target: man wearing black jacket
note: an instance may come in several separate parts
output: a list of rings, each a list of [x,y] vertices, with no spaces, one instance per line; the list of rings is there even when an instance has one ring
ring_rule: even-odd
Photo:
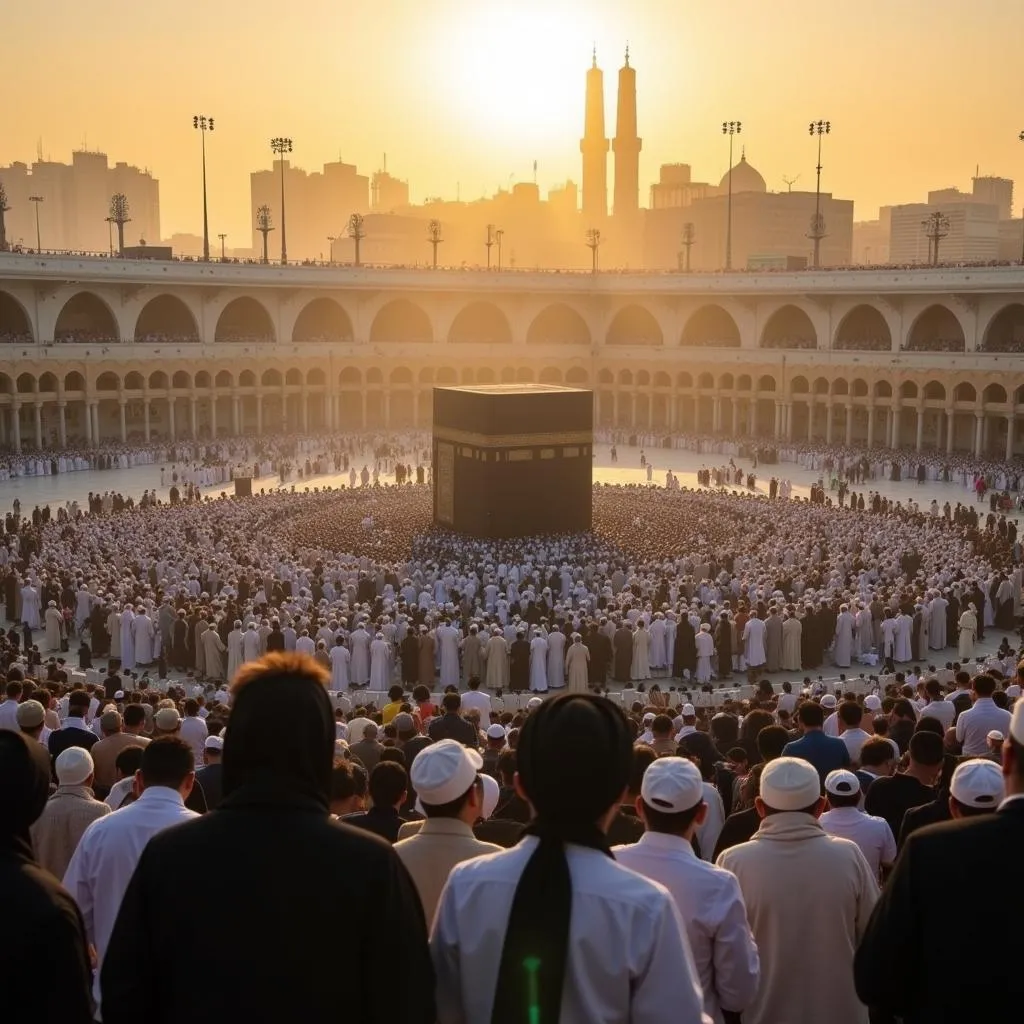
[[[934,937],[948,933],[951,920],[970,921],[996,907],[1003,921],[1018,922],[1024,914],[1024,889],[997,866],[1017,864],[1024,850],[1024,702],[1018,700],[1001,756],[1006,795],[996,813],[935,824],[914,831],[906,841],[888,883],[874,909],[853,964],[858,997],[878,1013],[901,1017],[906,1024],[948,1024],[972,1020],[1010,1021],[1020,1016],[1020,969],[1017,957],[1009,951],[990,954],[977,964],[965,962],[952,971],[948,959],[936,954]],[[935,899],[936,892],[946,893],[946,899]]]
[[[146,846],[123,900],[101,970],[104,1024],[249,1021],[308,1021],[333,1019],[339,1013],[338,965],[359,965],[347,974],[344,1015],[363,1024],[434,1024],[434,978],[423,911],[409,875],[385,842],[331,818],[328,811],[335,738],[334,720],[327,692],[327,673],[292,653],[277,653],[243,667],[232,686],[233,708],[223,761],[223,800],[217,812],[160,833]],[[229,876],[218,891],[218,909],[197,928],[194,904],[180,898],[181,878],[198,877],[214,862],[230,866]],[[213,971],[166,970],[186,948],[193,963],[217,963]],[[343,920],[358,921],[358,927],[338,927]]]

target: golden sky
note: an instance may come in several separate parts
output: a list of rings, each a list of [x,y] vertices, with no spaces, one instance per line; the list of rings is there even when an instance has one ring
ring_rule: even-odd
[[[614,135],[615,84],[627,39],[638,78],[642,204],[662,162],[689,162],[696,180],[718,180],[727,168],[727,149],[719,128],[724,119],[741,119],[748,157],[774,190],[799,174],[798,189],[814,187],[815,152],[806,123],[823,117],[834,124],[823,155],[823,188],[856,201],[856,220],[873,218],[880,204],[924,200],[927,189],[956,185],[968,190],[975,170],[1024,180],[1024,109],[1019,105],[1024,6],[1019,0],[702,0],[290,0],[45,0],[8,5],[4,15],[6,99],[0,135],[0,164],[34,160],[40,138],[45,156],[62,161],[83,144],[152,170],[160,180],[162,232],[201,231],[199,140],[190,123],[193,113],[213,115],[218,123],[208,145],[211,235],[226,230],[229,244],[248,245],[248,171],[270,165],[269,137],[291,136],[294,164],[313,170],[340,156],[370,174],[387,152],[389,171],[409,180],[414,202],[433,195],[473,199],[515,180],[530,180],[535,159],[542,190],[569,178],[579,182],[585,75],[593,43],[605,73],[607,134]]]

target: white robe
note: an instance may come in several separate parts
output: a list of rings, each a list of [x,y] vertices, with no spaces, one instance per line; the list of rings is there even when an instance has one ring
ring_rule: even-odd
[[[564,687],[566,675],[565,653],[566,635],[558,629],[547,636],[547,681],[548,689],[558,689]]]
[[[93,599],[92,595],[87,590],[81,589],[76,593],[76,605],[75,618],[76,628],[80,631],[82,627],[88,620],[92,609]]]
[[[580,642],[574,642],[570,647],[566,656],[566,668],[568,676],[568,683],[569,691],[573,693],[587,693],[589,689],[589,650]]]
[[[530,642],[530,690],[537,692],[546,692],[548,688],[547,667],[548,641],[542,636],[537,635]]]
[[[121,637],[121,670],[130,670],[135,668],[136,664],[134,634],[133,630],[134,620],[134,615],[128,608],[122,612],[120,625]]]
[[[227,648],[228,659],[227,670],[227,677],[229,682],[233,679],[236,673],[244,662],[243,647],[243,632],[239,629],[233,629],[229,634]]]
[[[712,676],[711,659],[715,652],[714,641],[709,632],[701,631],[696,634],[695,641],[697,660],[695,678],[698,683],[705,683],[710,681]]]
[[[351,658],[350,665],[350,675],[353,683],[360,686],[365,685],[370,679],[370,667],[369,654],[370,638],[368,633],[360,627],[353,632],[350,637]]]
[[[347,648],[340,644],[332,648],[329,654],[332,668],[331,673],[331,688],[336,691],[342,691],[348,689],[350,683],[349,666],[351,655]]]
[[[651,678],[649,658],[650,640],[650,633],[644,628],[639,628],[634,631],[633,637],[631,671],[630,676],[633,681],[647,680]]]
[[[390,647],[386,640],[380,639],[375,639],[369,644],[370,658],[370,670],[369,679],[371,691],[385,691],[389,688],[391,673]]]
[[[153,642],[155,631],[152,620],[146,614],[134,616],[132,627],[132,631],[134,647],[134,655],[136,664],[145,665],[152,663],[154,659]]]
[[[121,654],[121,612],[113,611],[107,616],[106,627],[111,638],[110,657],[114,659],[120,658]]]
[[[442,689],[449,685],[458,686],[460,679],[459,656],[459,631],[454,626],[441,626],[435,630],[435,637],[439,651],[440,663],[440,685]]]
[[[260,656],[260,637],[257,629],[247,629],[244,633],[242,639],[243,662],[256,661]]]
[[[931,650],[943,650],[947,645],[946,613],[948,606],[948,601],[941,596],[933,599],[930,608],[931,618],[929,636],[929,646]]]
[[[974,612],[969,607],[959,618],[959,659],[962,663],[974,656],[974,652],[977,633],[977,618]]]
[[[667,625],[664,619],[655,619],[649,626],[650,646],[649,660],[651,669],[664,669],[668,663],[667,631]]]
[[[902,613],[896,620],[894,662],[908,662],[912,660],[912,638],[913,620],[911,616]]]
[[[59,609],[55,607],[48,607],[45,612],[45,635],[47,648],[52,651],[59,651],[63,624],[63,617]]]
[[[38,591],[30,585],[26,585],[21,589],[22,607],[22,622],[27,623],[32,630],[37,630],[41,628],[40,607],[40,600]]]
[[[836,666],[842,668],[850,667],[854,649],[854,617],[849,611],[839,613],[836,621],[835,642],[833,653],[833,659]]]
[[[748,668],[757,668],[765,664],[767,660],[765,649],[765,624],[763,620],[756,618],[750,618],[744,628],[743,638],[744,646],[744,654]]]

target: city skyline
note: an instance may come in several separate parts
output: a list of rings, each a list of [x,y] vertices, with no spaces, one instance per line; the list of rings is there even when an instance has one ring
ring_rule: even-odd
[[[696,178],[715,181],[726,171],[729,157],[718,127],[724,118],[742,119],[747,153],[776,192],[798,175],[797,190],[812,190],[816,150],[805,134],[808,118],[828,117],[835,125],[824,152],[823,190],[855,199],[857,220],[872,219],[881,205],[921,200],[926,190],[966,182],[979,164],[982,172],[1013,177],[1024,160],[1012,98],[1013,41],[1024,15],[993,0],[908,3],[899,8],[869,0],[853,16],[819,9],[804,0],[783,0],[769,12],[751,2],[739,17],[649,0],[629,14],[607,1],[522,2],[514,11],[443,0],[426,12],[395,2],[350,2],[342,12],[320,0],[300,0],[273,33],[284,63],[268,54],[258,76],[244,70],[254,25],[263,26],[264,0],[246,6],[255,17],[232,20],[241,8],[206,10],[187,0],[174,9],[159,2],[144,10],[109,0],[109,17],[121,17],[127,53],[144,41],[150,70],[133,68],[132,88],[126,91],[120,75],[91,76],[88,62],[102,23],[65,0],[57,0],[58,15],[44,27],[22,9],[12,12],[12,37],[20,40],[10,73],[24,81],[23,101],[7,117],[0,162],[33,161],[40,139],[43,153],[61,159],[84,144],[151,170],[160,179],[162,234],[201,233],[200,151],[190,118],[200,108],[217,118],[217,132],[207,141],[211,234],[227,233],[229,248],[247,245],[252,230],[246,176],[272,166],[269,137],[286,131],[296,142],[291,164],[311,170],[340,157],[368,175],[388,156],[389,170],[410,183],[414,203],[433,195],[470,200],[532,177],[535,159],[542,192],[568,179],[580,183],[585,74],[595,44],[604,80],[608,135],[613,133],[617,77],[628,41],[637,75],[640,200],[645,207],[661,163],[690,162]],[[958,76],[936,69],[930,42],[943,35],[956,40]],[[184,67],[213,69],[198,76],[177,73]],[[49,61],[28,59],[45,45]],[[349,43],[362,38],[374,41],[368,48]],[[67,88],[77,74],[85,87]]]

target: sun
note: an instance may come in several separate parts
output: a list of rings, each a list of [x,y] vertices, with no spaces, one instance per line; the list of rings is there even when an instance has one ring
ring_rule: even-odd
[[[563,3],[554,11],[551,5],[524,3],[513,5],[481,4],[473,13],[461,20],[446,39],[446,76],[452,100],[467,122],[465,127],[492,142],[499,139],[524,144],[567,138],[582,131],[584,78],[590,46],[587,17],[578,17]]]

